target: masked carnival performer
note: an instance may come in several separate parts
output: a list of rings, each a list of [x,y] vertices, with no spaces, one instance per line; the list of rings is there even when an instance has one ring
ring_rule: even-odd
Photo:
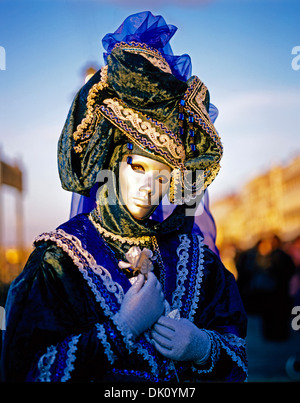
[[[246,337],[246,317],[233,275],[225,269],[218,257],[205,243],[200,231],[195,230],[194,216],[190,213],[192,202],[200,200],[204,190],[212,182],[219,170],[223,148],[211,117],[216,110],[210,102],[207,88],[199,78],[192,75],[189,55],[173,56],[169,41],[177,28],[166,24],[163,17],[144,12],[128,17],[115,33],[108,34],[103,38],[106,65],[90,79],[77,94],[70,109],[58,146],[58,162],[62,187],[96,203],[90,212],[77,214],[54,231],[40,235],[35,241],[35,247],[23,271],[10,287],[6,308],[6,330],[3,342],[2,373],[4,381],[169,381],[243,381],[247,378]],[[155,209],[166,193],[174,207],[165,219],[155,218]],[[99,175],[104,172],[108,175],[104,181]]]

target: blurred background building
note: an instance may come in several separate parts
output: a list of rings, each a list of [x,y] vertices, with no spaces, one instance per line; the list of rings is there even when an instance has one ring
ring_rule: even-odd
[[[296,155],[288,164],[275,165],[265,172],[258,175],[248,182],[237,192],[223,197],[213,202],[211,208],[217,227],[217,243],[223,262],[228,269],[238,276],[235,265],[235,259],[238,251],[245,250],[253,247],[260,240],[276,234],[283,242],[287,251],[293,246],[300,235],[300,155]]]
[[[252,246],[261,238],[267,235],[276,234],[284,241],[290,241],[296,238],[300,233],[300,154],[285,165],[277,165],[272,167],[267,171],[255,177],[244,185],[238,193],[231,194],[213,202],[211,207],[217,226],[217,239],[218,245],[221,250],[230,244],[236,245],[236,247],[244,249]]]
[[[28,252],[25,247],[24,240],[24,228],[23,205],[24,177],[23,169],[19,161],[8,162],[6,157],[0,151],[0,305],[4,305],[4,300],[7,288],[11,282],[21,271],[28,256]],[[14,226],[14,240],[13,244],[8,244],[6,237],[6,229],[4,223],[7,209],[11,206],[6,205],[4,198],[5,192],[7,192],[8,188],[12,189],[14,194],[14,202],[15,218],[14,223],[10,223],[10,225]]]

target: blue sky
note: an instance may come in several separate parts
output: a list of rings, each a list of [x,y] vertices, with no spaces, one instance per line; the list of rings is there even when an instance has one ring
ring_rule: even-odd
[[[241,188],[245,182],[274,164],[285,163],[300,151],[299,137],[300,127],[300,70],[293,70],[291,64],[293,58],[292,49],[300,44],[300,2],[295,0],[217,0],[204,2],[195,0],[174,1],[158,0],[145,1],[97,0],[38,0],[32,1],[0,0],[0,45],[6,50],[6,70],[0,70],[0,142],[1,152],[10,163],[16,158],[21,159],[26,173],[24,208],[26,232],[26,242],[31,242],[33,237],[44,231],[51,230],[68,218],[71,195],[61,189],[57,171],[56,152],[57,142],[73,97],[83,83],[83,70],[90,64],[103,65],[101,38],[108,32],[113,32],[129,14],[146,10],[162,15],[167,22],[177,26],[178,30],[170,42],[175,54],[189,53],[192,59],[193,73],[201,78],[210,90],[211,100],[219,109],[219,116],[215,124],[225,146],[221,172],[210,188],[211,200]],[[11,244],[14,239],[14,191],[5,187],[4,197],[6,241]]]

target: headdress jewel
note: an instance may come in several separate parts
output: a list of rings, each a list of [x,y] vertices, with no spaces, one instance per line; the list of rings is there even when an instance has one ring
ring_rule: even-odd
[[[74,108],[66,123],[65,129],[71,121],[74,128],[71,141],[74,150],[80,161],[86,160],[86,152],[91,153],[91,146],[95,147],[98,136],[102,142],[102,163],[106,153],[113,140],[101,138],[110,132],[102,126],[108,122],[125,134],[127,139],[149,154],[153,154],[175,169],[171,191],[171,201],[179,204],[200,193],[209,185],[218,173],[223,150],[220,139],[210,118],[209,109],[217,110],[209,102],[209,93],[203,82],[196,76],[191,77],[191,64],[189,55],[174,56],[168,42],[178,28],[166,24],[162,16],[153,16],[149,11],[128,17],[115,33],[106,35],[103,39],[103,44],[107,52],[103,55],[107,63],[101,70],[101,77],[92,79],[87,92],[85,109],[78,126],[74,125],[76,118],[71,119]],[[70,190],[84,193],[87,188],[91,188],[95,182],[96,172],[92,167],[85,178],[85,186],[82,179],[79,190],[80,174],[76,178],[77,186],[72,188],[70,179],[65,187]],[[154,69],[140,70],[137,61],[132,59],[130,55],[138,55],[150,62]],[[187,178],[185,174],[189,171],[203,170],[203,176],[196,179]],[[188,197],[179,200],[175,193],[179,186]],[[63,146],[64,130],[59,143]],[[148,100],[155,94],[153,104]],[[165,105],[161,110],[156,105]],[[67,158],[63,155],[61,146],[61,158]],[[64,186],[62,169],[61,178]],[[188,192],[184,192],[187,187]]]

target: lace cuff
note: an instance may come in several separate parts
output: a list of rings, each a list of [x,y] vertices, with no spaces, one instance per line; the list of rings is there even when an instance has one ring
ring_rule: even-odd
[[[244,373],[244,378],[247,378],[247,374],[248,372],[247,368],[246,349],[246,344],[245,340],[231,333],[221,334],[215,331],[203,329],[209,337],[211,342],[211,347],[210,354],[207,358],[206,362],[200,363],[200,369],[198,366],[199,362],[193,364],[191,369],[199,374],[212,372],[216,364],[220,358],[221,354],[225,354],[231,359],[233,366],[234,366]]]
[[[198,373],[199,374],[206,373],[210,373],[213,371],[214,367],[219,355],[219,349],[213,334],[214,332],[204,329],[200,329],[202,330],[206,333],[209,338],[210,342],[210,347],[205,355],[202,359],[197,361],[192,364],[192,369],[193,371]]]
[[[128,350],[131,350],[134,344],[134,338],[135,338],[133,334],[129,328],[126,322],[124,321],[119,312],[117,312],[111,319],[112,321],[123,336],[123,339]]]
[[[210,357],[212,349],[212,345],[211,338],[208,334],[204,329],[200,329],[207,334],[208,338],[208,347],[206,352],[204,356],[199,360],[195,361],[195,364],[198,366],[205,365]]]

